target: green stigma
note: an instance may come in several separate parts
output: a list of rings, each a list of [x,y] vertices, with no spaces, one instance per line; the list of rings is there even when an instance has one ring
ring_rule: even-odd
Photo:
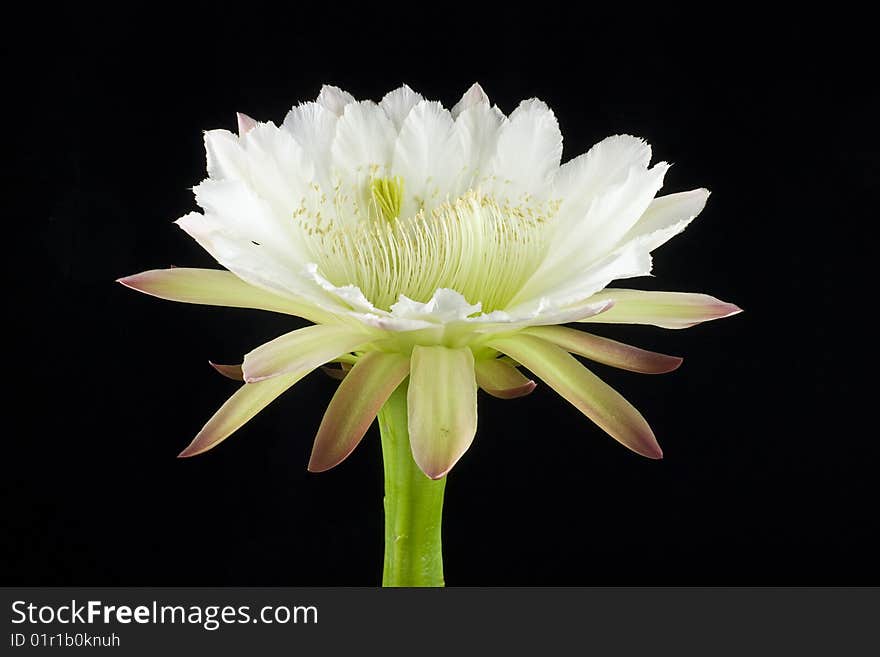
[[[373,201],[375,202],[378,214],[387,221],[391,221],[399,217],[403,202],[403,195],[404,183],[402,177],[398,176],[392,178],[374,178],[370,184],[370,190]]]

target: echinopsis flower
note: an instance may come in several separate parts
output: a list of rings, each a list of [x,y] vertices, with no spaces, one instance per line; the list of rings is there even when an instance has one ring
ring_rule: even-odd
[[[179,268],[149,271],[120,280],[125,285],[162,298],[193,303],[264,309],[302,317],[316,324],[290,332],[245,354],[243,365],[218,368],[246,382],[208,422],[182,455],[196,455],[217,445],[297,381],[327,362],[345,363],[345,375],[316,435],[309,469],[320,472],[341,462],[356,446],[389,396],[408,377],[408,427],[414,461],[431,478],[443,477],[470,446],[476,429],[478,387],[501,399],[528,394],[536,385],[517,369],[523,365],[621,443],[640,454],[658,459],[662,452],[640,412],[569,354],[636,372],[659,373],[674,370],[682,361],[559,325],[574,322],[651,324],[667,328],[682,328],[739,312],[738,307],[701,294],[606,288],[611,281],[650,274],[651,251],[682,231],[704,207],[709,191],[702,189],[656,197],[669,164],[649,165],[651,150],[643,140],[624,135],[607,138],[582,155],[561,165],[562,137],[553,113],[541,100],[525,100],[506,117],[475,83],[450,111],[404,86],[386,95],[380,103],[361,101],[335,87],[325,86],[316,101],[293,107],[280,126],[239,115],[238,135],[218,129],[205,133],[209,177],[193,190],[202,211],[185,215],[176,223],[229,271]]]

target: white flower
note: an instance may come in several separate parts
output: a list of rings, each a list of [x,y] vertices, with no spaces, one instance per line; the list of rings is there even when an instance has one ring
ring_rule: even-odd
[[[185,302],[266,309],[303,317],[316,324],[282,336],[246,354],[242,367],[224,370],[246,382],[212,418],[182,455],[194,455],[215,446],[307,373],[330,361],[344,363],[348,372],[330,404],[315,441],[309,469],[324,470],[340,462],[353,450],[392,391],[409,375],[409,428],[414,460],[429,477],[443,477],[471,444],[476,428],[477,387],[506,398],[528,393],[535,385],[515,368],[523,365],[629,448],[655,459],[662,455],[648,424],[629,403],[580,364],[570,353],[633,371],[657,373],[675,369],[682,359],[655,354],[559,325],[571,322],[637,323],[677,329],[739,312],[736,306],[699,294],[605,288],[611,281],[650,274],[652,250],[683,230],[703,208],[709,193],[705,188],[655,198],[669,165],[649,165],[652,151],[643,140],[624,135],[607,138],[582,155],[560,166],[563,139],[553,112],[540,100],[524,100],[507,118],[475,84],[450,111],[404,86],[386,95],[381,102],[359,101],[337,88],[325,85],[316,101],[293,107],[280,126],[239,115],[239,135],[218,129],[205,133],[209,177],[193,190],[202,212],[188,214],[176,222],[229,271],[188,269],[153,270],[120,280],[123,284],[156,296]]]

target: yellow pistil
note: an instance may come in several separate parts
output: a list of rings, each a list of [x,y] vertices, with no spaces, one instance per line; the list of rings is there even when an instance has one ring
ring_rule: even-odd
[[[389,222],[399,217],[401,211],[403,200],[404,180],[399,176],[392,178],[374,178],[370,184],[370,188],[371,196],[377,210],[377,214],[382,218]]]

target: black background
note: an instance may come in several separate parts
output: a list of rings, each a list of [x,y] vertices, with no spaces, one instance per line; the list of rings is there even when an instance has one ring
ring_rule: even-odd
[[[481,397],[478,437],[448,481],[444,531],[447,584],[878,584],[877,439],[872,407],[855,401],[871,348],[852,333],[870,302],[857,269],[877,218],[876,59],[858,18],[731,13],[605,16],[551,5],[497,6],[480,13],[468,6],[395,7],[381,3],[274,8],[201,6],[191,13],[135,3],[120,11],[37,11],[8,21],[4,54],[7,158],[4,262],[7,376],[0,581],[4,584],[255,585],[373,585],[380,581],[382,549],[382,468],[376,428],[342,466],[320,476],[305,472],[313,435],[336,383],[316,372],[219,447],[198,459],[174,458],[236,385],[214,374],[206,361],[236,362],[243,352],[302,323],[268,313],[167,303],[133,293],[112,282],[119,276],[170,265],[212,267],[212,259],[170,222],[196,207],[189,188],[205,177],[201,130],[235,127],[235,110],[279,122],[292,104],[313,98],[326,81],[373,100],[403,82],[450,107],[475,79],[507,113],[524,97],[539,96],[555,109],[565,137],[566,160],[609,134],[628,132],[649,139],[657,159],[672,161],[663,193],[705,186],[714,191],[706,210],[686,232],[655,253],[655,278],[629,282],[638,287],[706,292],[744,307],[743,315],[683,331],[607,326],[596,332],[686,358],[681,370],[658,378],[595,368],[643,411],[665,449],[664,461],[643,460],[612,441],[546,386],[514,403]]]

